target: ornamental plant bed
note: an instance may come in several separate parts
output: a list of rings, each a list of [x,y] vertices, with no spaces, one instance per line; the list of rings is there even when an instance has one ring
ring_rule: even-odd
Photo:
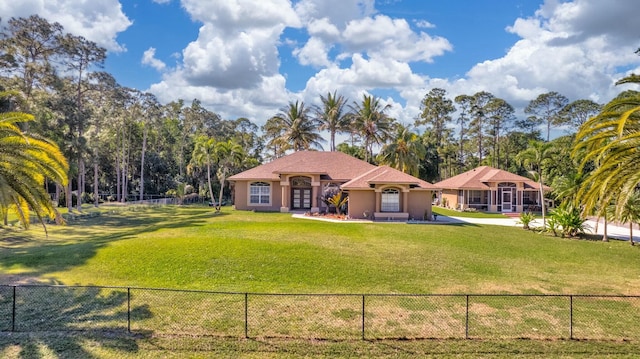
[[[347,220],[348,218],[349,217],[345,214],[329,213],[317,213],[319,212],[312,213],[308,212],[304,215],[307,216],[320,217],[328,219],[343,220]]]

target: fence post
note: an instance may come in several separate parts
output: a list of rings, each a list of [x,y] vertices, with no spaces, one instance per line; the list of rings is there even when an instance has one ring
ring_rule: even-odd
[[[128,286],[127,291],[127,329],[130,334],[131,331],[131,294],[130,292],[131,290]]]
[[[245,338],[249,338],[248,335],[248,293],[245,293],[244,307],[245,311],[244,313],[245,317]]]
[[[363,295],[362,298],[362,340],[365,340],[365,295]]]
[[[572,341],[573,337],[573,295],[568,296],[570,297],[570,338]]]
[[[467,293],[466,298],[466,304],[465,323],[465,339],[469,339],[469,296]]]
[[[16,287],[14,284],[13,289],[13,295],[12,314],[12,327],[11,331],[14,332],[15,332],[16,314]]]

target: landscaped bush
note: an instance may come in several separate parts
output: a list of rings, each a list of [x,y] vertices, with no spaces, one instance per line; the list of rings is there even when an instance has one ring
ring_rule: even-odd
[[[523,225],[523,229],[528,230],[530,229],[530,224],[535,220],[535,216],[536,215],[531,212],[522,212],[519,217],[519,219],[518,223],[522,224]]]
[[[580,210],[571,205],[563,204],[550,213],[550,220],[558,224],[560,228],[561,237],[574,237],[584,233],[587,228],[585,223],[586,219],[581,215]]]

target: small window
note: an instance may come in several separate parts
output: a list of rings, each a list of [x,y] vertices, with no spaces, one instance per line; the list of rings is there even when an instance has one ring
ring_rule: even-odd
[[[398,189],[386,189],[382,191],[381,196],[381,212],[400,212],[400,193]]]
[[[266,205],[270,204],[270,184],[263,182],[255,182],[250,184],[250,204],[259,205]]]

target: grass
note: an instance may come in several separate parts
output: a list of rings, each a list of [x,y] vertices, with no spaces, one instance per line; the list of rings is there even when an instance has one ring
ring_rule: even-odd
[[[78,219],[63,227],[51,226],[48,240],[37,227],[28,232],[1,229],[0,272],[6,276],[29,277],[52,283],[76,285],[131,286],[250,292],[287,293],[560,293],[583,294],[599,293],[640,294],[640,279],[636,267],[638,251],[621,242],[581,241],[549,237],[511,227],[465,224],[437,224],[415,225],[378,223],[333,223],[296,219],[287,214],[233,211],[227,207],[219,216],[207,207],[170,207],[138,207],[106,210],[101,216]]]
[[[151,338],[132,336],[123,338],[88,334],[61,335],[53,333],[44,333],[36,335],[19,333],[10,336],[0,335],[0,356],[8,359],[29,357],[46,359],[51,358],[135,358],[140,359],[163,358],[169,359],[178,358],[299,358],[303,357],[314,358],[473,358],[635,358],[640,354],[637,343],[627,342],[577,341],[542,341],[520,340],[492,341],[476,340],[382,341],[309,341],[271,338],[242,340],[208,337],[155,337]]]
[[[507,218],[503,214],[499,213],[491,213],[480,211],[459,211],[438,206],[433,206],[433,212],[439,215],[455,217],[480,218]]]
[[[217,216],[209,207],[106,207],[100,210],[100,215],[77,217],[64,227],[51,226],[48,239],[37,226],[27,232],[12,228],[0,228],[0,273],[4,284],[25,280],[55,284],[176,288],[239,292],[284,293],[480,293],[640,294],[640,276],[637,271],[638,251],[624,243],[564,239],[544,236],[512,227],[459,224],[332,223],[295,219],[288,214],[241,212],[226,208]],[[186,356],[198,356],[201,344],[218,356],[242,354],[246,357],[278,356],[284,352],[293,356],[424,356],[447,353],[462,357],[509,357],[521,352],[529,357],[580,355],[622,357],[638,350],[624,342],[525,341],[529,346],[516,341],[492,342],[479,340],[338,342],[218,339],[193,340],[188,338],[155,336],[98,340],[86,335],[60,338],[46,333],[27,335],[13,333],[9,337],[0,336],[0,356],[7,357],[30,350],[52,352],[51,357],[73,357],[75,352],[107,358],[114,352],[133,357],[173,357],[172,350],[177,347]],[[168,303],[147,301],[153,306],[134,306],[135,325],[168,326],[170,332],[176,333],[175,324],[186,317],[225,326],[241,325],[242,320],[202,316],[204,305],[217,307],[243,304],[232,297],[206,303],[206,297],[174,296]],[[75,298],[82,296],[109,309],[99,320],[104,327],[116,328],[123,315],[123,292],[91,291],[69,294],[62,295],[64,303],[40,314],[26,313],[20,315],[49,316],[64,329],[69,324],[54,313],[66,313],[80,319],[94,315],[89,308],[74,308]],[[399,298],[372,317],[372,329],[384,332],[397,327],[397,333],[424,325],[426,312],[417,302]],[[358,322],[359,304],[342,304],[325,298],[316,308],[324,306],[337,323]],[[544,325],[540,321],[558,305],[552,299],[529,310],[531,318],[512,311],[511,316],[519,315],[530,327]],[[285,309],[301,307],[295,298],[268,303],[274,298],[264,297],[263,306],[274,309],[273,318],[279,319]],[[508,330],[510,323],[498,312],[490,311],[486,317],[498,330]],[[472,303],[474,309],[501,309],[508,305],[487,297],[483,303]],[[596,301],[592,306],[583,306],[579,315],[589,311],[613,317],[617,309],[604,310]],[[440,314],[438,326],[458,322],[462,319]],[[184,310],[158,315],[166,308],[175,309],[175,303],[182,303]],[[311,319],[319,312],[311,307],[303,310],[304,316]],[[566,312],[560,311],[547,319],[565,321]],[[405,320],[383,319],[390,313],[401,313]],[[267,328],[276,328],[279,321],[258,323]],[[136,292],[133,298],[152,297],[152,293],[140,294]],[[621,303],[621,310],[631,310],[630,303]],[[605,327],[595,315],[595,328]],[[184,334],[192,333],[195,329],[186,326]],[[296,313],[287,313],[292,321],[296,320]],[[440,303],[439,307],[464,305]],[[529,301],[514,305],[525,307]]]

